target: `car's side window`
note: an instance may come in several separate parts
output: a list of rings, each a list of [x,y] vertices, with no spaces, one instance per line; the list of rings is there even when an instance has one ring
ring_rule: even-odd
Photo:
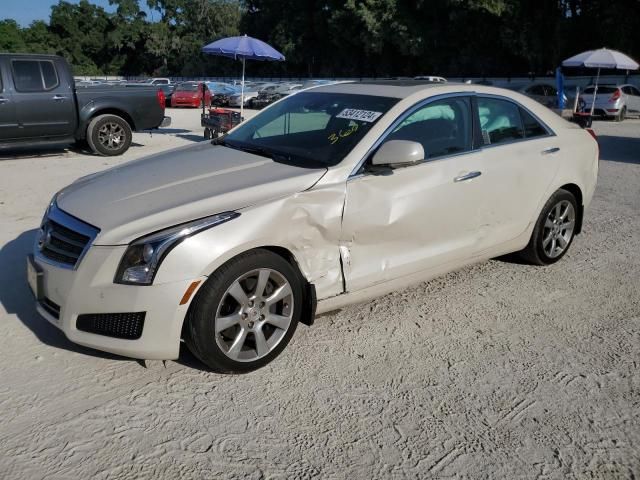
[[[42,70],[42,74],[44,85],[45,90],[50,90],[58,86],[59,83],[57,73],[53,62],[49,61],[41,61],[40,64]]]
[[[430,159],[472,150],[472,122],[470,100],[466,97],[454,97],[435,101],[428,104],[412,113],[399,124],[387,137],[384,141],[397,140],[406,140],[418,142],[423,146],[426,159]]]
[[[623,89],[621,89],[623,93],[632,95],[631,87],[627,86],[623,87],[621,88]]]
[[[483,143],[485,146],[499,144],[521,139],[525,136],[519,107],[515,103],[505,100],[486,97],[478,97],[477,104]]]
[[[526,139],[527,138],[533,138],[537,137],[546,136],[548,133],[545,127],[528,112],[520,107],[520,112],[523,124]]]
[[[58,78],[53,62],[49,61],[29,60],[12,60],[13,79],[16,90],[20,92],[40,92],[50,90],[59,85]]]

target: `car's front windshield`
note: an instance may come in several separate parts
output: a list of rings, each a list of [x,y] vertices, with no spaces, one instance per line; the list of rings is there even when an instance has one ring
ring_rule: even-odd
[[[274,105],[241,125],[230,133],[219,142],[232,148],[238,148],[268,156],[276,160],[304,167],[332,166],[339,163],[371,128],[392,106],[398,102],[398,98],[352,94],[308,91],[297,93]]]

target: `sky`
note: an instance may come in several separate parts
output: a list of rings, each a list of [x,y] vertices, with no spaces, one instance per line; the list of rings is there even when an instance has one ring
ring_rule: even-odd
[[[0,0],[0,20],[10,18],[15,20],[22,26],[28,26],[33,20],[43,20],[48,22],[50,15],[51,6],[57,4],[59,0]],[[91,3],[101,6],[108,11],[115,11],[115,8],[109,5],[109,0],[90,0]],[[79,0],[65,0],[71,3],[78,3]],[[140,2],[140,5],[146,7],[146,2]]]

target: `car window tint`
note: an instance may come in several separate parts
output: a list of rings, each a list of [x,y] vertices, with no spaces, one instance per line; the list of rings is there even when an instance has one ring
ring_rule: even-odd
[[[491,145],[503,143],[524,138],[524,133],[521,116],[517,105],[509,101],[491,98],[478,97],[478,110],[482,137],[484,145]]]
[[[13,78],[16,89],[21,92],[35,92],[44,90],[42,80],[40,66],[40,62],[33,60],[12,60],[13,72]]]
[[[42,70],[42,75],[44,83],[44,89],[49,90],[55,88],[58,84],[58,79],[56,70],[53,62],[47,61],[40,62]]]
[[[556,96],[558,93],[557,89],[555,87],[548,85],[545,88],[547,97],[548,96]]]
[[[639,89],[635,87],[631,87],[632,92],[631,94],[635,96],[640,96],[640,91]]]
[[[521,108],[520,111],[524,128],[525,136],[527,138],[533,138],[547,135],[547,131],[530,113],[525,110]]]
[[[398,125],[385,140],[408,140],[422,144],[425,154],[425,158],[434,158],[450,154],[458,153],[470,150],[472,143],[472,128],[470,102],[468,98],[459,97],[446,99],[430,103],[411,114]]]
[[[325,112],[296,113],[287,113],[278,117],[255,131],[253,138],[264,138],[297,133],[325,130],[330,119],[331,115]],[[351,122],[348,126],[350,128],[355,122]]]

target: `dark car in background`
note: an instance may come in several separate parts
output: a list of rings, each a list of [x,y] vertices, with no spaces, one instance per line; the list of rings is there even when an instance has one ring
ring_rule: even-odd
[[[0,54],[0,149],[21,145],[74,143],[86,141],[95,154],[108,156],[119,155],[125,152],[131,144],[133,131],[149,130],[170,124],[170,119],[165,116],[165,96],[158,87],[138,88],[116,85],[95,85],[84,87],[76,86],[70,67],[62,57],[51,55],[23,54]]]
[[[543,83],[535,83],[519,88],[517,91],[535,100],[549,108],[556,108],[557,105],[558,91],[554,86]],[[564,102],[566,106],[569,102],[569,99],[564,93]]]
[[[207,82],[207,85],[211,93],[211,106],[230,106],[230,100],[232,96],[240,93],[240,89],[236,87],[226,83],[218,82]]]

